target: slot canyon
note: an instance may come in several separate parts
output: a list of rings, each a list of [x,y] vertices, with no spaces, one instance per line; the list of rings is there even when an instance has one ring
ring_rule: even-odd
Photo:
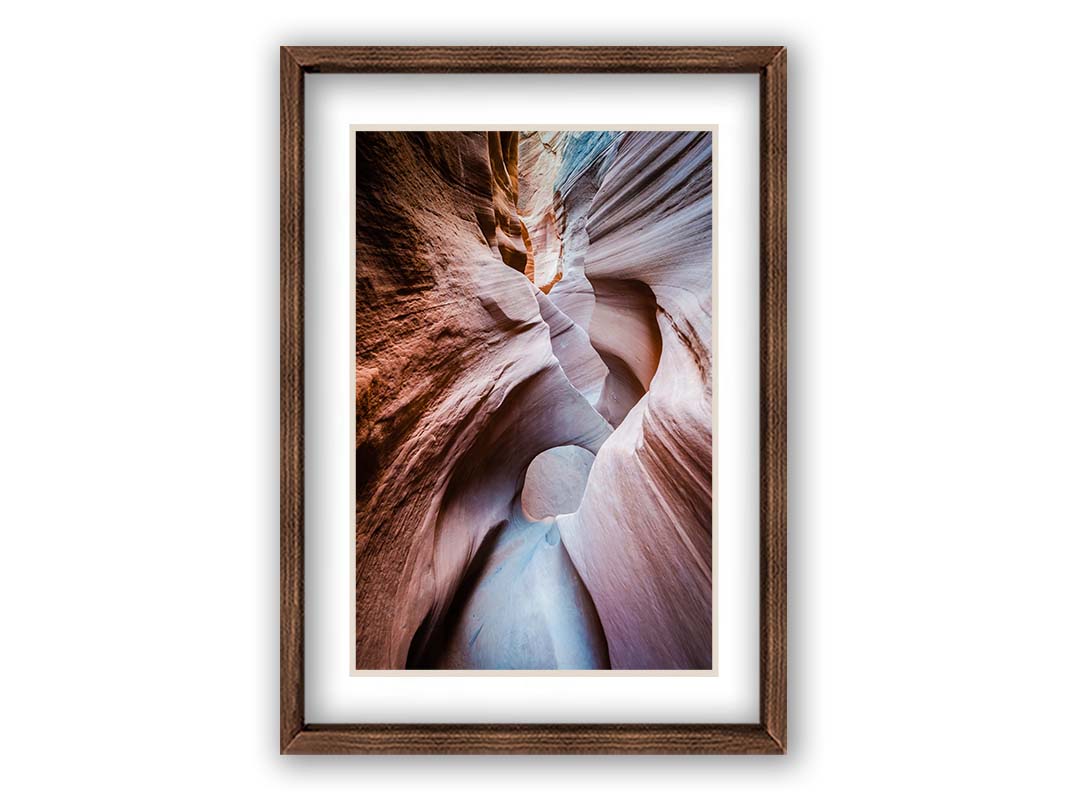
[[[360,132],[356,134],[355,435],[355,655],[359,670],[404,669],[712,669],[712,133],[695,131],[487,132]]]

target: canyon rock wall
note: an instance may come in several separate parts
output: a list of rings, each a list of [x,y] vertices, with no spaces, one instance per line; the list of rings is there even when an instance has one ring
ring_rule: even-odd
[[[710,134],[588,132],[410,133],[360,132],[356,144],[356,664],[359,669],[444,668],[708,668],[711,664],[711,144]]]
[[[709,668],[712,649],[712,351],[711,280],[712,149],[710,133],[631,132],[624,135],[591,203],[585,227],[589,240],[582,265],[596,297],[589,338],[608,365],[618,391],[613,403],[600,405],[616,429],[592,466],[582,504],[576,514],[559,522],[563,540],[596,604],[615,669]]]

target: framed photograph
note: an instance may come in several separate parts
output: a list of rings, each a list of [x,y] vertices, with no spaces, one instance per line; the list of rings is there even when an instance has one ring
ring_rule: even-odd
[[[783,47],[281,48],[281,607],[280,731],[282,753],[785,753],[786,731],[786,53]]]

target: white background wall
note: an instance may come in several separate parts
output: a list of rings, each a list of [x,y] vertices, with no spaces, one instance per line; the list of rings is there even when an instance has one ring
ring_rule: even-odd
[[[1063,22],[1042,4],[802,4],[797,2],[605,4],[544,0],[535,4],[353,3],[24,3],[5,6],[0,42],[3,124],[0,128],[0,471],[3,635],[0,785],[13,797],[42,795],[336,797],[374,791],[429,796],[676,796],[779,797],[1011,792],[1030,797],[1062,794],[1064,561],[1065,333]],[[647,43],[784,43],[790,47],[790,754],[785,758],[284,759],[276,754],[277,46],[282,43]]]

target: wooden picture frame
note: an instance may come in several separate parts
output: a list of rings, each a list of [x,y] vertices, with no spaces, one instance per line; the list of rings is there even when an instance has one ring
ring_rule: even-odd
[[[691,753],[784,753],[786,748],[786,416],[786,50],[782,47],[300,47],[280,48],[280,271],[281,275],[280,456],[280,749],[286,754],[483,753]],[[751,724],[307,724],[304,713],[304,129],[304,77],[306,73],[755,73],[759,75],[760,141],[760,390],[760,498],[759,722]]]

